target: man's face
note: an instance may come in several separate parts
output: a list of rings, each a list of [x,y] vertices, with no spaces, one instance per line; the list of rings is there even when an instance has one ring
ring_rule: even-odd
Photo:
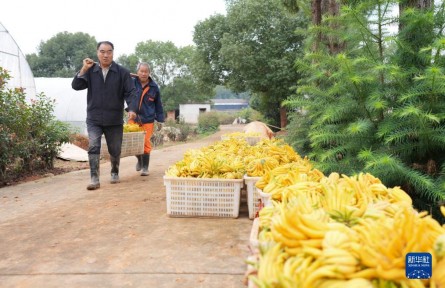
[[[141,66],[137,72],[138,78],[139,78],[141,82],[147,82],[150,75],[150,71],[147,66]]]
[[[106,67],[110,66],[113,60],[113,50],[111,46],[111,45],[104,43],[100,45],[97,51],[97,56],[102,67]]]

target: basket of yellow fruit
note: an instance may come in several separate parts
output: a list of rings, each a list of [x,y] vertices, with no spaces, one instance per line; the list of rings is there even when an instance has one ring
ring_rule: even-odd
[[[142,127],[137,124],[124,124],[124,129],[122,145],[121,152],[121,158],[129,156],[139,155],[144,153],[144,146],[145,132]],[[105,158],[109,158],[108,147],[104,136],[102,136],[101,145],[101,155]]]

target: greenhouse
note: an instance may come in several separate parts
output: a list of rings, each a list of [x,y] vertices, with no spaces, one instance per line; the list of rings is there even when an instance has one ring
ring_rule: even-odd
[[[15,41],[12,36],[4,26],[0,22],[0,67],[1,67],[7,70],[11,77],[8,82],[6,86],[9,88],[24,88],[26,93],[28,97],[33,97],[36,95],[36,91],[33,74],[25,57],[21,51],[19,47]]]
[[[77,128],[78,132],[86,135],[86,109],[87,105],[86,100],[86,90],[77,91],[72,89],[71,84],[73,78],[53,78],[37,77],[35,79],[36,89],[37,93],[43,93],[48,97],[55,100],[54,115],[58,120],[68,123],[74,127]]]

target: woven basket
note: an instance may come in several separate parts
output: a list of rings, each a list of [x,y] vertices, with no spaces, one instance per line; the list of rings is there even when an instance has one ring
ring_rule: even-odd
[[[140,132],[129,132],[123,133],[123,138],[121,152],[121,158],[131,156],[139,155],[144,153],[144,147],[145,131]],[[105,158],[109,158],[110,156],[108,152],[108,147],[104,136],[102,136],[101,145],[101,155]]]

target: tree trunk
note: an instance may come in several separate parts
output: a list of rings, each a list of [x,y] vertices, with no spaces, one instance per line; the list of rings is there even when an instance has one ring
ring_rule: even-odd
[[[321,6],[322,0],[312,0],[311,4],[312,12],[312,24],[315,26],[319,26],[321,23],[322,15],[322,11]],[[313,44],[313,48],[312,46],[313,51],[317,51],[319,47],[320,42],[321,44],[322,37],[321,33],[318,33],[316,39]]]
[[[345,46],[345,42],[340,40],[338,37],[333,36],[329,36],[327,40],[328,40],[327,44],[329,48],[330,54],[335,55],[339,53],[344,50]],[[327,7],[327,14],[330,16],[336,17],[340,15],[340,4],[338,0],[328,0]],[[341,27],[338,23],[332,22],[330,24],[330,28],[333,30],[341,29]]]
[[[282,107],[280,107],[280,123],[281,121],[280,126],[281,128],[285,128],[287,126],[288,122],[287,116],[287,112],[286,108]]]
[[[312,24],[315,26],[320,26],[322,22],[323,15],[338,16],[340,12],[340,4],[338,0],[312,0],[311,4],[312,14]],[[319,32],[313,45],[313,51],[317,51],[321,42],[325,43],[328,47],[330,53],[335,55],[344,49],[345,42],[340,42],[337,37],[321,35],[323,34]],[[332,22],[329,26],[333,29],[339,29],[338,25]]]

